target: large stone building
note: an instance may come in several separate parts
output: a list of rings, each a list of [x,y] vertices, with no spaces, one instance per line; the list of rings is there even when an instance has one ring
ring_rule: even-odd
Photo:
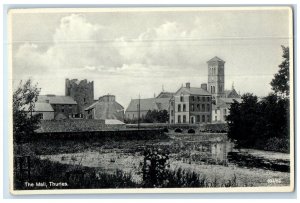
[[[190,83],[186,83],[186,86],[179,88],[172,98],[170,102],[170,117],[169,119],[171,124],[181,124],[179,123],[188,124],[197,124],[211,122],[212,97],[210,93],[206,89],[206,85],[202,83],[201,87],[190,87]]]
[[[98,101],[95,102],[91,105],[86,108],[85,109],[85,118],[89,119],[104,120],[113,120],[124,121],[124,110],[123,106],[118,103],[114,95],[105,95],[101,97],[100,97]]]
[[[89,82],[85,79],[80,81],[76,79],[71,79],[73,80],[66,79],[65,84],[65,96],[69,96],[73,98],[77,103],[77,105],[78,117],[83,118],[85,108],[93,104],[94,100],[94,83],[93,81]]]
[[[39,95],[38,98],[37,104],[41,107],[45,107],[50,105],[54,112],[54,116],[53,118],[57,120],[71,118],[75,118],[78,113],[77,104],[77,103],[72,97],[68,96],[61,96],[49,94],[47,95]],[[45,119],[49,120],[49,117],[45,118]],[[34,110],[37,111],[38,111],[38,109]]]
[[[42,120],[49,120],[54,119],[56,120],[72,118],[84,118],[84,110],[87,106],[91,105],[94,101],[94,85],[93,81],[89,82],[86,80],[82,80],[80,81],[76,79],[71,80],[67,79],[65,81],[65,96],[51,94],[45,95],[38,95],[37,106],[41,109],[36,108],[35,112],[40,114],[42,110],[43,111],[42,116]],[[52,118],[52,113],[49,112],[49,108],[45,108],[50,105],[54,115]],[[48,111],[45,111],[42,109],[46,109]]]
[[[186,83],[186,87],[182,87],[173,95],[175,96],[171,99],[170,110],[170,123],[187,123],[192,124],[196,123],[219,122],[226,122],[226,117],[230,112],[230,106],[234,101],[241,102],[240,96],[232,86],[232,90],[225,90],[225,61],[216,56],[207,61],[208,69],[208,83],[201,84],[201,87],[190,87],[190,83]]]

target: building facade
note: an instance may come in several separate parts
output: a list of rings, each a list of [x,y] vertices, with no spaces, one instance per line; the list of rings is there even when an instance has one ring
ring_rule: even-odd
[[[39,115],[42,120],[53,120],[54,118],[54,111],[50,103],[44,103],[36,102],[34,108],[35,109],[31,112],[27,109],[29,109],[29,105],[26,105],[25,107],[25,111],[29,112],[27,114],[28,116],[35,115]]]
[[[66,96],[59,96],[51,94],[47,94],[49,95],[39,95],[38,98],[37,103],[50,104],[54,112],[54,119],[58,120],[63,119],[71,118],[75,118],[78,113],[77,103],[72,97]]]
[[[117,102],[115,96],[113,95],[105,95],[101,97],[100,97],[98,101],[95,102],[91,105],[86,108],[85,109],[85,118],[87,119],[106,120],[118,120],[123,122],[124,120],[124,107]]]
[[[186,83],[186,87],[181,87],[174,95],[170,102],[170,117],[169,122],[172,124],[194,124],[207,123],[211,122],[212,104],[212,96],[207,90],[200,87],[190,87],[190,83]]]
[[[170,99],[171,99],[174,93],[166,92],[161,92],[158,96],[153,98],[139,99],[132,99],[126,110],[125,114],[125,118],[128,120],[137,120],[140,115],[140,119],[146,118],[145,117],[149,110],[151,111],[155,110],[160,111],[165,110],[169,112]]]
[[[65,84],[65,96],[69,96],[73,98],[76,101],[77,105],[77,109],[78,115],[77,113],[76,117],[83,118],[85,110],[85,108],[89,106],[94,103],[94,83],[93,81],[89,82],[85,79],[80,81],[77,79],[71,79],[73,80],[66,79]]]

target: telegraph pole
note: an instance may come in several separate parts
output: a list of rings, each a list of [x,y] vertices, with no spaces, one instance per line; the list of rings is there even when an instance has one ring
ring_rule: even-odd
[[[140,128],[140,93],[139,95],[139,99],[138,102],[139,100],[138,105],[138,131]]]

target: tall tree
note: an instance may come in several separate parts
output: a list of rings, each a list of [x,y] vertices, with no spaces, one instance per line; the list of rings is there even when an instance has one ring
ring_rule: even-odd
[[[235,102],[231,105],[230,110],[230,115],[227,116],[227,120],[229,127],[228,137],[231,139],[236,141],[238,146],[240,147],[244,147],[248,148],[254,146],[257,140],[257,133],[253,130],[253,126],[254,126],[258,118],[259,113],[258,110],[258,100],[256,96],[252,94],[248,93],[242,96],[242,103]]]
[[[290,86],[289,81],[289,47],[286,47],[282,46],[283,53],[282,58],[283,56],[283,60],[282,62],[279,66],[279,70],[278,73],[275,74],[274,77],[271,82],[272,89],[276,94],[280,94],[282,96],[289,96],[289,90]]]
[[[38,127],[39,121],[40,123],[40,118],[38,114],[33,114],[35,106],[35,102],[37,101],[40,90],[37,85],[33,85],[31,80],[29,79],[24,83],[20,82],[18,88],[14,91],[13,96],[13,129],[14,141],[18,143],[25,141],[30,137]]]

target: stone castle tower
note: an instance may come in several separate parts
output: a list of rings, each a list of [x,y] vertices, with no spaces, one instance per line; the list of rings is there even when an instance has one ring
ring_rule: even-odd
[[[225,97],[224,86],[225,88],[225,83],[224,67],[225,61],[224,61],[216,56],[207,62],[208,66],[208,90],[212,95],[213,99],[218,103],[218,99],[220,98],[224,98]]]
[[[89,82],[85,79],[80,81],[76,79],[71,79],[73,80],[66,79],[65,84],[65,96],[71,96],[77,103],[77,105],[79,117],[83,117],[84,113],[84,109],[90,105],[94,102],[94,83],[93,81]]]

